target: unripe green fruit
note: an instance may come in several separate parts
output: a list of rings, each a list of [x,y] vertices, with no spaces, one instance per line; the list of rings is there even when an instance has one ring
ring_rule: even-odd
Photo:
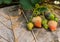
[[[56,17],[53,19],[57,22],[58,22],[58,18]]]
[[[45,24],[42,26],[46,29],[48,29],[48,25],[46,24]]]
[[[43,27],[46,29],[48,29],[47,20],[45,19],[43,19],[42,22]]]
[[[46,24],[47,22],[46,18],[45,20],[44,18],[42,21],[42,24]]]
[[[50,20],[54,20],[54,15],[52,14],[50,14],[49,17]]]
[[[54,20],[54,16],[55,18],[54,14],[47,13],[49,14],[45,14],[45,18],[49,20]]]

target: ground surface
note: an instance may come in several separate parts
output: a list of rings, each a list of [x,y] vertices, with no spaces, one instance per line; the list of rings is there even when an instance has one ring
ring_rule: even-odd
[[[18,10],[14,8],[16,8],[16,6],[10,6],[12,7],[8,7],[2,8],[0,10],[0,42],[35,42],[33,35],[32,34],[30,31],[26,30],[26,22],[23,16],[24,15],[20,15],[19,17],[18,12]],[[54,32],[48,31],[43,28],[39,29],[35,29],[34,32],[35,36],[36,34],[37,41],[36,42],[60,42],[60,28],[58,27],[59,28],[55,31]],[[30,12],[26,13],[27,16],[31,16],[28,14]],[[16,11],[11,11],[14,10]]]

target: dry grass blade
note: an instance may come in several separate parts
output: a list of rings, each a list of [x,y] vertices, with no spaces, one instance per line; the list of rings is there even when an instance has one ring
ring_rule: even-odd
[[[55,5],[51,5],[51,6],[56,8],[59,9],[60,9],[60,7]]]

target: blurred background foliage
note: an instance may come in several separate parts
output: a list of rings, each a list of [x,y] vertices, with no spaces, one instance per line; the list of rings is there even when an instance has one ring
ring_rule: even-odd
[[[13,5],[21,5],[24,10],[30,10],[34,8],[36,6],[34,5],[38,3],[39,4],[46,4],[44,3],[56,5],[57,4],[54,4],[54,1],[59,1],[60,3],[60,0],[0,0],[0,7],[8,6]],[[60,4],[57,5],[60,6]]]

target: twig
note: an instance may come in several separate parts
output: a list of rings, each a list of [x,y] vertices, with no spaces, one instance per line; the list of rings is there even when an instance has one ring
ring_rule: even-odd
[[[0,16],[3,16],[5,19],[10,20],[8,18],[2,15],[1,14]]]
[[[12,22],[10,16],[8,15],[10,19],[9,19],[11,22],[11,28],[6,25],[0,21],[0,23],[1,23],[10,30],[12,31],[14,38],[14,42],[15,42],[15,37],[14,32],[12,26]],[[0,37],[1,37],[7,41],[9,42],[9,41],[5,39],[5,38],[0,35]]]
[[[33,29],[31,32],[34,38],[35,42],[37,42],[37,39],[33,31]],[[23,14],[23,15],[26,20],[27,23],[28,21],[28,20],[26,16],[22,10]]]
[[[28,21],[28,20],[23,11],[22,10],[23,14],[23,15],[26,20],[27,23]]]
[[[11,23],[11,28],[14,38],[14,42],[15,42],[15,36],[14,31],[12,25],[11,17],[8,15],[10,19]]]
[[[11,42],[10,41],[6,39],[2,36],[0,34],[0,37],[7,41],[7,42]]]
[[[35,42],[37,42],[37,39],[33,31],[33,29],[31,32],[34,38]]]
[[[0,21],[1,25],[2,24],[10,30],[12,30],[12,29]]]

